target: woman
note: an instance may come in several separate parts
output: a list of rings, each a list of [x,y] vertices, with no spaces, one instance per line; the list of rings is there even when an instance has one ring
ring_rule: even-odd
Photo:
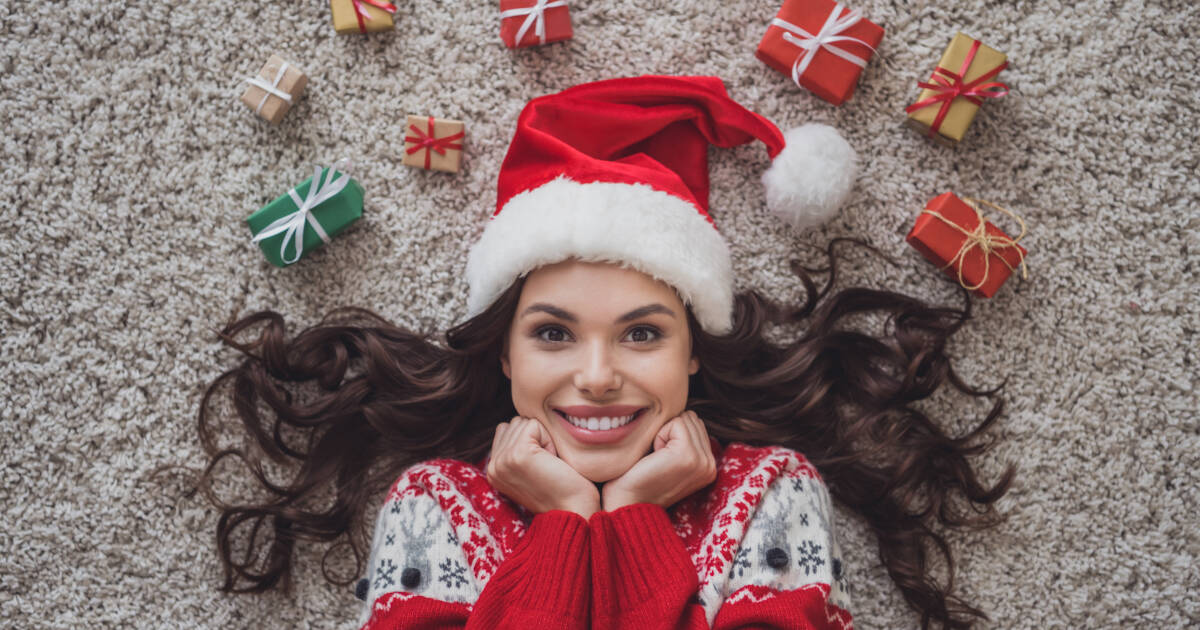
[[[729,252],[708,215],[707,148],[762,140],[775,160],[766,182],[785,180],[793,190],[768,190],[773,207],[790,200],[811,216],[837,206],[853,180],[853,153],[829,127],[809,126],[783,134],[767,120],[731,101],[716,78],[642,77],[592,83],[535,100],[526,107],[500,173],[497,211],[467,260],[469,320],[447,332],[445,348],[358,309],[338,312],[359,321],[328,321],[287,341],[279,315],[261,312],[229,325],[222,337],[249,357],[208,388],[199,423],[213,462],[233,453],[248,458],[257,477],[277,498],[259,505],[223,506],[217,536],[229,591],[264,591],[288,576],[293,541],[348,539],[357,553],[354,529],[375,492],[391,482],[378,518],[360,594],[366,599],[365,628],[471,627],[637,628],[850,627],[848,590],[829,496],[864,518],[878,536],[881,559],[925,626],[966,627],[981,614],[934,581],[926,565],[929,543],[953,563],[936,525],[958,527],[989,524],[1013,471],[991,487],[980,483],[966,458],[984,449],[972,441],[999,417],[1000,403],[972,433],[954,439],[910,405],[946,382],[975,396],[954,374],[944,353],[945,340],[969,317],[969,310],[938,309],[892,292],[849,288],[823,301],[836,276],[831,244],[829,283],[819,292],[805,269],[795,267],[809,294],[804,306],[779,308],[752,291],[734,297]],[[300,463],[291,484],[272,486],[252,453],[215,450],[207,424],[207,400],[230,378],[239,418],[267,456]],[[836,328],[848,315],[888,311],[892,330],[885,340]],[[766,326],[807,320],[810,324],[798,341],[780,346],[765,339]],[[316,380],[322,391],[296,403],[280,383]],[[253,523],[242,561],[233,558],[233,532],[246,521]],[[267,324],[256,341],[241,344],[234,337],[260,321]],[[295,448],[292,429],[307,431],[308,447]],[[311,502],[331,491],[334,505],[318,510]],[[264,525],[275,537],[257,540]],[[266,549],[265,566],[251,561]]]

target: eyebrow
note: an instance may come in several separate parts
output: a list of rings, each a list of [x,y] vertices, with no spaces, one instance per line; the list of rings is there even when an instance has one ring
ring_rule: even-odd
[[[675,312],[662,304],[654,303],[637,308],[619,317],[616,321],[620,323],[632,321],[656,313],[661,313],[676,318]],[[521,318],[536,312],[544,312],[561,319],[574,323],[578,323],[578,318],[570,312],[546,303],[536,303],[528,307],[522,314]]]

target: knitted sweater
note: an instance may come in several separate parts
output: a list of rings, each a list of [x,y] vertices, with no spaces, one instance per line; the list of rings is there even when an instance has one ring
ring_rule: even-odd
[[[818,472],[801,453],[782,447],[753,447],[735,442],[724,447],[710,437],[718,468],[716,481],[667,509],[643,502],[588,517],[557,509],[534,515],[497,492],[486,480],[486,459],[476,464],[446,459],[432,460],[407,469],[391,488],[377,521],[366,578],[359,585],[368,604],[362,614],[362,630],[509,628],[524,630],[763,628],[852,628],[842,556],[835,535],[828,492]]]

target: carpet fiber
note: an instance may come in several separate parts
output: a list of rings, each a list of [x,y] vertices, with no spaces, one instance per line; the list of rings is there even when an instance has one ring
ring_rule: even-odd
[[[1010,521],[988,532],[956,536],[959,593],[991,614],[993,628],[1196,627],[1200,622],[1199,429],[1197,416],[1198,228],[1196,161],[1198,5],[1190,1],[860,0],[853,5],[888,31],[850,103],[831,107],[757,61],[752,54],[779,0],[572,1],[575,37],[569,42],[515,52],[502,47],[495,2],[402,0],[394,33],[336,36],[325,2],[63,2],[0,2],[0,112],[6,125],[0,155],[0,295],[0,511],[0,625],[17,628],[350,628],[360,606],[349,587],[332,587],[321,578],[321,548],[302,547],[291,594],[222,596],[213,536],[217,513],[192,493],[184,469],[150,475],[160,465],[203,466],[194,415],[203,386],[236,360],[212,332],[234,312],[276,308],[298,330],[339,304],[365,305],[408,327],[445,330],[465,315],[464,255],[494,207],[495,177],[522,104],[533,97],[600,78],[648,73],[718,75],[734,98],[785,128],[816,120],[837,126],[864,159],[849,206],[822,228],[796,234],[766,212],[757,176],[768,164],[760,144],[712,152],[712,213],[733,250],[738,289],[754,287],[784,301],[803,295],[787,264],[792,257],[814,264],[831,237],[863,237],[897,260],[897,266],[849,249],[841,284],[891,288],[936,302],[957,304],[955,285],[902,241],[923,203],[946,190],[993,200],[1028,221],[1029,279],[1011,279],[993,300],[975,299],[974,319],[951,341],[958,368],[977,387],[1007,383],[999,446],[979,464],[991,479],[1010,461],[1019,465],[1018,481],[1002,505]],[[364,219],[292,268],[273,269],[250,241],[244,217],[328,163],[349,156],[367,193]],[[942,149],[902,126],[903,111],[957,29],[1009,54],[1009,96],[988,102],[961,147]],[[877,562],[874,542],[854,517],[840,513],[858,628],[912,628],[919,624]],[[402,120],[412,112],[467,121],[466,155],[459,175],[401,167]],[[244,82],[274,51],[303,68],[311,79],[302,99],[276,128],[260,120],[239,101]],[[957,431],[984,417],[984,402],[938,392],[923,408]],[[353,565],[338,555],[329,568],[342,575]],[[230,497],[246,487],[233,482],[219,489]]]

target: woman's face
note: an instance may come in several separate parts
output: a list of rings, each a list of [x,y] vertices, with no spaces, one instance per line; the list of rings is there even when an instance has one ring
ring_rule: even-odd
[[[536,419],[548,430],[559,457],[592,482],[606,482],[622,475],[651,450],[655,434],[668,421],[684,411],[688,392],[688,377],[700,368],[691,351],[691,339],[683,303],[671,287],[643,273],[609,264],[570,260],[536,269],[527,276],[501,359],[504,374],[511,380],[514,405],[519,415]]]

